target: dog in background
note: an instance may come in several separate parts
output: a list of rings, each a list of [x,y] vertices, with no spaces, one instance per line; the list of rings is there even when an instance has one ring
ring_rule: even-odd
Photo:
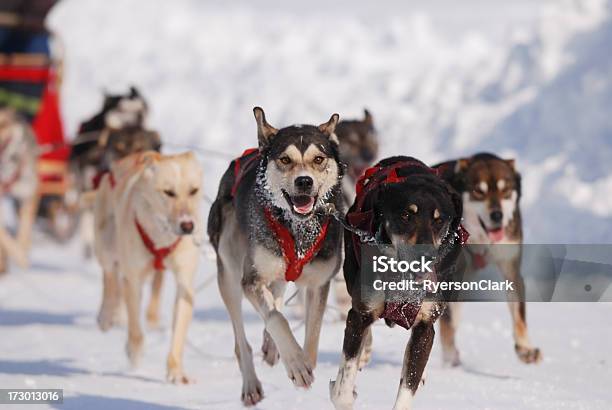
[[[373,117],[369,111],[364,108],[364,118],[360,120],[344,120],[339,122],[336,128],[336,132],[340,145],[340,157],[346,168],[342,186],[345,209],[349,208],[355,199],[355,185],[364,170],[370,167],[378,154],[378,135],[374,125]],[[340,313],[339,318],[344,321],[351,305],[351,298],[347,291],[343,275],[335,275],[333,282],[333,291],[337,307]]]
[[[29,125],[13,110],[9,108],[0,108],[0,199],[7,197],[12,198],[16,203],[18,211],[17,220],[17,232],[16,239],[9,235],[0,218],[0,273],[6,272],[8,265],[8,258],[12,256],[20,266],[24,267],[28,265],[27,256],[30,246],[32,229],[37,212],[39,201],[39,180],[37,167],[39,151],[35,137]]]
[[[120,299],[123,295],[127,307],[128,325],[127,355],[132,365],[136,366],[142,353],[143,335],[140,323],[140,311],[142,287],[145,279],[155,272],[163,272],[167,266],[174,274],[177,284],[171,349],[167,359],[167,379],[174,383],[188,383],[192,380],[183,372],[182,357],[187,329],[192,317],[194,292],[193,284],[198,262],[199,251],[193,236],[201,230],[200,204],[201,200],[202,170],[193,153],[165,156],[153,151],[129,155],[111,165],[111,171],[103,176],[97,192],[94,209],[95,233],[95,253],[103,271],[103,298],[98,317],[99,328],[104,331],[111,327],[120,313]]]
[[[480,153],[473,156],[443,163],[436,166],[444,177],[460,194],[463,202],[463,214],[465,227],[470,232],[469,249],[473,252],[468,272],[483,268],[489,264],[496,265],[504,277],[515,284],[515,290],[507,292],[513,324],[513,331],[516,355],[523,363],[538,363],[542,358],[541,352],[531,344],[527,331],[524,283],[520,270],[522,243],[522,223],[519,202],[521,194],[521,177],[515,166],[515,161],[511,159],[505,160],[493,154],[487,153]],[[456,366],[460,364],[459,352],[455,343],[455,335],[458,325],[460,304],[451,302],[440,322],[440,329],[443,351],[443,359],[448,365]]]
[[[92,254],[93,242],[93,216],[91,211],[94,192],[98,185],[102,176],[109,170],[113,161],[134,153],[150,150],[160,151],[161,141],[158,132],[145,129],[145,122],[148,112],[148,105],[140,93],[136,88],[131,87],[129,93],[122,95],[105,95],[103,105],[99,113],[81,124],[78,135],[72,145],[70,161],[70,166],[75,184],[76,194],[80,199],[81,214],[80,219],[81,236],[84,244],[84,253],[87,258]]]
[[[329,121],[318,126],[296,125],[278,129],[267,123],[263,109],[256,107],[254,112],[257,123],[259,147],[244,154],[232,162],[222,178],[217,197],[211,208],[208,221],[208,234],[217,254],[218,282],[221,294],[231,319],[235,337],[235,353],[241,370],[243,382],[241,398],[244,405],[251,406],[263,399],[263,389],[254,369],[252,351],[245,334],[241,306],[243,293],[265,321],[264,341],[262,349],[265,361],[272,366],[281,358],[288,376],[297,387],[309,387],[314,380],[313,371],[316,364],[320,331],[331,279],[341,266],[341,226],[324,211],[330,203],[342,210],[341,183],[342,171],[335,128],[338,122],[338,114],[333,114]],[[306,291],[305,340],[303,348],[297,342],[287,320],[281,312],[285,287],[290,280]]]
[[[445,281],[454,269],[464,238],[461,226],[462,205],[460,196],[431,169],[422,162],[410,157],[390,157],[378,163],[376,171],[368,174],[368,178],[359,182],[358,194],[346,217],[348,223],[355,228],[366,232],[376,239],[377,244],[385,245],[389,254],[402,261],[405,255],[415,253],[416,245],[427,245],[427,251],[434,259],[433,277],[424,277],[430,280]],[[362,273],[361,258],[365,246],[357,235],[346,230],[344,240],[344,275],[352,303],[347,319],[340,366],[336,380],[330,383],[330,397],[336,409],[352,410],[356,394],[354,390],[356,376],[364,361],[362,357],[371,334],[371,323],[383,317],[388,325],[397,324],[412,331],[406,348],[399,388],[394,409],[409,409],[413,398],[420,383],[434,340],[434,323],[444,310],[447,300],[439,294],[416,302],[412,290],[401,294],[401,300],[388,299],[383,291],[363,291],[371,288],[367,282],[366,275]]]

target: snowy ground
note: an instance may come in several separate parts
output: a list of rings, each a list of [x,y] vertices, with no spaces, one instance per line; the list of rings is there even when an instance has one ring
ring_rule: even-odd
[[[612,22],[606,1],[495,2],[479,0],[464,1],[460,10],[450,0],[437,0],[423,4],[394,0],[385,9],[368,2],[326,2],[318,0],[294,6],[279,0],[229,2],[192,0],[63,0],[51,16],[50,24],[62,37],[66,52],[63,106],[68,132],[75,132],[78,122],[98,108],[102,88],[121,92],[128,84],[137,83],[151,103],[151,126],[161,130],[167,152],[196,147],[206,168],[205,191],[212,198],[228,159],[205,150],[214,150],[234,156],[256,143],[252,106],[263,105],[273,126],[297,122],[324,122],[334,110],[346,117],[358,116],[365,105],[374,113],[381,137],[382,156],[402,152],[432,162],[485,149],[516,157],[523,177],[526,234],[529,242],[612,243],[612,116],[608,115],[612,101]],[[174,386],[164,383],[173,287],[172,279],[165,288],[164,329],[148,332],[142,369],[130,371],[124,353],[125,328],[102,335],[94,324],[102,284],[96,264],[82,260],[78,239],[62,247],[38,235],[34,247],[32,268],[0,277],[0,388],[65,388],[65,409],[99,409],[240,408],[240,374],[234,358],[232,329],[217,292],[211,260],[204,256],[197,283],[212,283],[197,294],[195,315],[186,352],[186,368],[199,382],[193,386]],[[528,319],[532,341],[543,350],[544,362],[537,366],[521,365],[513,354],[509,315],[504,304],[467,304],[458,340],[465,364],[461,369],[442,369],[437,343],[429,363],[427,383],[417,396],[416,407],[426,409],[609,409],[612,402],[611,303],[529,304]],[[281,367],[270,369],[256,356],[257,369],[267,395],[261,409],[330,408],[326,384],[336,375],[343,329],[329,309],[323,333],[315,383],[309,392],[294,390]],[[408,332],[376,326],[373,364],[359,374],[357,408],[389,408],[393,402]],[[254,351],[260,350],[262,323],[245,302],[247,331]],[[304,336],[299,319],[292,320],[298,334]]]
[[[100,296],[100,276],[95,264],[80,261],[78,244],[74,243],[67,248],[45,243],[34,252],[32,268],[28,271],[15,271],[0,281],[0,386],[14,388],[64,388],[66,401],[58,409],[102,409],[117,408],[134,410],[182,408],[189,409],[240,409],[241,375],[234,358],[232,329],[214,282],[197,294],[195,318],[189,332],[189,340],[185,354],[186,370],[198,380],[193,386],[176,386],[165,383],[165,359],[169,344],[173,283],[169,279],[164,296],[163,329],[147,332],[142,369],[130,370],[124,353],[125,329],[115,329],[106,334],[100,333],[94,323]],[[416,407],[423,409],[608,409],[612,400],[610,389],[612,358],[610,351],[612,303],[532,304],[527,308],[532,339],[543,350],[545,361],[537,366],[524,366],[514,357],[509,315],[505,304],[465,304],[464,318],[458,338],[464,361],[463,368],[447,369],[441,366],[439,344],[435,345],[428,368],[427,383],[417,394]],[[287,378],[281,364],[273,369],[264,364],[259,353],[254,358],[266,395],[258,409],[299,409],[332,408],[328,399],[328,381],[335,378],[344,325],[333,320],[335,311],[329,309],[323,331],[315,382],[310,391],[296,390]],[[374,328],[374,360],[358,377],[357,409],[389,409],[394,401],[404,349],[409,333],[398,328],[389,329],[380,322]],[[262,322],[245,301],[246,332],[254,349],[258,351],[261,344]],[[205,256],[197,283],[208,283],[213,274],[212,262]],[[303,327],[294,319],[298,337],[303,337]]]

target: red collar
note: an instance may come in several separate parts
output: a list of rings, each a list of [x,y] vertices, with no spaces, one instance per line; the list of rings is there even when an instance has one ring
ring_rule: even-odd
[[[99,186],[104,175],[108,174],[109,176],[109,181],[112,189],[113,188],[114,188],[116,184],[115,177],[114,179],[114,174],[109,170],[102,170],[97,173],[92,179],[92,183],[94,190],[97,190]]]
[[[153,264],[154,268],[158,271],[165,271],[164,259],[175,250],[182,238],[178,237],[176,241],[167,247],[161,248],[156,248],[153,241],[135,217],[135,225],[144,245],[149,252],[153,255],[154,259]]]
[[[329,223],[329,218],[324,222],[318,235],[310,248],[306,252],[302,258],[298,257],[295,248],[295,241],[289,229],[279,222],[272,214],[271,209],[263,208],[268,225],[275,235],[280,246],[286,263],[285,278],[286,281],[296,281],[301,276],[304,266],[311,261],[320,249],[326,236]]]

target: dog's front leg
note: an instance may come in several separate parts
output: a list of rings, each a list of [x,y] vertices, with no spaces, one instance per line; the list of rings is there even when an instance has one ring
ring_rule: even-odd
[[[28,262],[27,254],[20,245],[6,230],[4,226],[0,225],[0,246],[7,255],[14,259],[18,266],[22,268],[27,268]]]
[[[313,370],[316,366],[318,349],[322,320],[324,314],[330,287],[330,281],[321,286],[316,288],[307,287],[306,292],[306,306],[305,329],[305,335],[304,350],[307,360]]]
[[[193,255],[187,256],[183,254],[176,256],[180,259],[180,263],[175,263],[175,275],[177,283],[177,290],[175,302],[173,324],[173,330],[171,348],[167,361],[167,378],[169,382],[187,384],[194,381],[186,376],[183,370],[182,356],[187,332],[189,325],[192,319],[194,298],[193,281],[197,265],[197,249],[193,248]]]
[[[17,236],[17,241],[26,254],[31,246],[31,239],[32,229],[37,211],[39,202],[39,195],[34,193],[33,197],[22,202],[19,209],[19,226]]]
[[[495,260],[504,277],[513,283],[513,290],[508,290],[507,295],[508,301],[513,323],[513,332],[515,344],[515,350],[519,359],[525,363],[538,363],[542,358],[540,350],[532,346],[529,339],[526,321],[526,311],[524,281],[520,271],[520,263],[521,259],[520,254],[510,259]]]
[[[126,346],[126,352],[132,366],[137,367],[142,356],[143,340],[143,334],[140,322],[140,309],[142,289],[142,276],[137,272],[125,272],[123,291],[127,308],[128,320],[128,338]]]
[[[401,379],[395,404],[393,410],[408,410],[412,408],[412,400],[422,379],[422,376],[430,354],[434,339],[435,332],[433,323],[426,321],[421,321],[413,327],[410,339],[407,345],[405,352]]]
[[[311,367],[308,363],[302,349],[297,342],[291,331],[289,324],[285,317],[276,309],[274,296],[271,290],[255,272],[251,271],[245,273],[242,284],[245,295],[250,301],[263,318],[266,328],[279,350],[280,356],[289,377],[297,387],[309,387],[314,380]]]
[[[165,272],[163,271],[155,270],[151,286],[151,295],[149,303],[147,308],[146,313],[147,324],[150,329],[156,329],[159,325],[160,316],[159,314],[161,295],[161,291]]]
[[[353,308],[350,309],[347,317],[341,362],[336,380],[330,382],[330,398],[336,410],[351,410],[356,396],[354,389],[355,381],[359,366],[360,355],[364,345],[366,333],[373,321],[373,317],[369,314],[363,314]]]
[[[273,366],[277,363],[280,357],[276,345],[268,332],[265,328],[263,332],[262,352],[264,360],[268,365]],[[282,309],[285,290],[286,286],[286,281],[274,281],[270,286],[270,288],[274,297],[274,303],[278,312]]]

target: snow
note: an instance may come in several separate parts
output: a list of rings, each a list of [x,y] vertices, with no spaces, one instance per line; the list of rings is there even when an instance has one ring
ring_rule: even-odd
[[[215,197],[218,181],[229,160],[257,142],[252,107],[262,105],[272,126],[325,122],[334,111],[347,118],[360,116],[365,105],[373,113],[381,138],[381,157],[402,152],[430,163],[487,149],[516,159],[523,178],[524,195],[522,201],[528,243],[610,243],[612,239],[612,117],[608,114],[612,102],[611,5],[603,0],[499,2],[468,0],[460,10],[447,0],[419,3],[394,0],[383,10],[378,3],[344,1],[291,4],[277,0],[251,2],[132,0],[63,0],[53,12],[49,24],[62,38],[66,64],[62,107],[68,131],[73,134],[79,122],[98,108],[102,90],[123,91],[130,84],[138,85],[152,106],[150,125],[160,131],[168,152],[195,148],[205,167],[205,195]],[[205,247],[197,283],[207,285],[196,295],[196,312],[185,353],[186,370],[199,381],[194,386],[175,386],[164,383],[174,285],[169,275],[164,292],[164,328],[147,332],[142,368],[130,371],[124,352],[125,328],[101,334],[94,323],[102,286],[98,265],[82,260],[78,238],[62,247],[37,234],[30,270],[13,269],[0,283],[0,386],[19,388],[65,388],[65,405],[56,408],[101,409],[240,408],[240,373],[234,358],[232,328],[217,291],[209,247]],[[415,408],[608,409],[611,401],[610,303],[528,304],[528,320],[532,342],[542,348],[545,360],[538,366],[524,366],[515,358],[508,309],[504,304],[465,304],[458,340],[465,366],[458,369],[443,369],[437,342],[431,357],[426,383],[415,399]],[[259,409],[329,408],[328,381],[336,376],[343,330],[330,306],[324,326],[315,383],[309,392],[293,389],[281,366],[269,369],[256,354],[256,367],[267,396]],[[381,322],[374,327],[374,362],[357,376],[358,409],[390,408],[394,400],[408,331],[386,328]],[[259,352],[263,323],[245,301],[246,330],[254,352]],[[295,317],[291,322],[302,339],[303,328]]]

